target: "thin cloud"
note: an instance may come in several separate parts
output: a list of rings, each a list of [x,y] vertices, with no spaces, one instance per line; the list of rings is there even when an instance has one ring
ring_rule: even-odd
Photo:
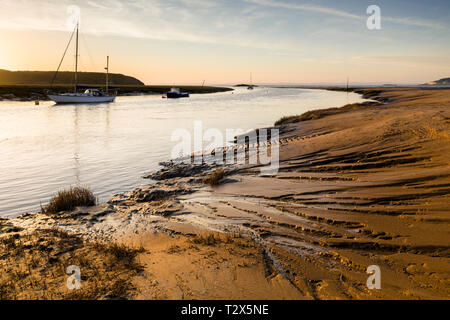
[[[444,66],[450,64],[450,57],[446,56],[440,56],[436,55],[432,56],[425,55],[421,56],[403,55],[397,55],[393,56],[356,56],[351,58],[350,60],[356,62],[368,63],[372,64],[375,63],[387,64],[385,63],[400,64],[411,64],[418,65],[416,64],[436,65],[440,65]]]
[[[243,0],[244,2],[268,7],[289,9],[293,10],[306,11],[320,13],[362,21],[367,19],[367,17],[362,15],[358,15],[345,11],[339,10],[329,7],[313,5],[299,4],[283,2],[279,1],[263,0]],[[385,21],[393,23],[398,24],[436,29],[444,30],[445,29],[449,29],[448,26],[438,22],[408,17],[391,17],[382,15],[382,21]]]
[[[448,29],[448,26],[446,26],[442,24],[437,22],[407,17],[400,18],[390,17],[386,17],[382,16],[382,21],[387,21],[392,23],[401,24],[409,26],[425,27],[426,28],[436,29],[443,30]]]
[[[77,5],[81,8],[81,29],[84,34],[122,36],[120,37],[170,41],[179,41],[195,43],[228,45],[264,49],[285,49],[282,45],[254,37],[243,31],[250,29],[248,25],[254,18],[245,19],[245,16],[225,19],[223,8],[206,0],[197,0],[193,3],[185,0],[171,1],[156,0],[154,1],[134,0],[127,2],[116,0],[105,0],[100,3],[92,0],[78,1]],[[72,31],[67,26],[68,13],[66,8],[73,3],[69,1],[44,0],[37,3],[33,1],[25,1],[3,0],[0,16],[0,29],[52,31]],[[204,24],[213,25],[220,22],[225,29],[234,30],[224,35],[222,31],[211,28],[204,28]],[[20,12],[20,15],[12,15],[11,12]],[[204,9],[199,11],[198,7]],[[241,36],[246,33],[246,37]]]
[[[242,0],[249,4],[237,11],[235,5],[231,6],[219,1],[215,2],[207,0],[105,0],[101,1],[89,0],[80,0],[75,3],[80,6],[82,17],[81,26],[83,34],[100,35],[109,35],[130,38],[170,41],[180,41],[192,43],[225,45],[259,49],[294,54],[300,48],[295,34],[288,32],[277,26],[277,22],[267,23],[274,14],[272,8],[305,11],[349,19],[365,24],[366,16],[317,5],[300,4],[268,0]],[[69,32],[73,29],[67,27],[67,7],[73,4],[74,0],[50,0],[32,1],[2,0],[2,8],[0,15],[0,29],[61,31]],[[383,16],[385,22],[439,29],[446,27],[438,22],[408,18],[397,18]],[[324,26],[316,30],[324,30]],[[337,37],[341,33],[337,30]]]
[[[333,8],[314,5],[309,5],[289,3],[276,1],[262,0],[244,0],[244,2],[265,6],[272,7],[290,9],[304,11],[316,12],[321,13],[342,17],[358,20],[362,20],[365,18],[362,16],[353,14],[345,11],[334,9]]]

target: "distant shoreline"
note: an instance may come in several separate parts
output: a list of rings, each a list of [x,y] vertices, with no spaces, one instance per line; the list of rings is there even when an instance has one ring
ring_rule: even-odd
[[[65,93],[73,91],[73,85],[55,85],[52,87],[44,85],[0,85],[0,101],[33,101],[37,100],[44,101],[50,100],[47,96],[48,93]],[[122,85],[117,86],[112,86],[111,92],[117,91],[117,96],[134,96],[141,95],[162,94],[170,91],[172,86],[162,85],[148,85],[144,86]],[[186,91],[192,94],[202,94],[232,91],[235,89],[225,87],[203,86],[180,86],[181,91]],[[106,86],[93,86],[104,90]]]
[[[372,85],[368,86],[360,85],[353,86],[349,86],[348,91],[351,92],[362,91],[366,89],[377,89],[381,90],[402,89],[432,90],[443,90],[450,89],[450,85],[400,85],[384,86]],[[319,90],[342,91],[347,91],[347,86],[341,85],[294,85],[290,86],[286,85],[268,85],[265,87],[273,88],[296,89],[315,89]]]

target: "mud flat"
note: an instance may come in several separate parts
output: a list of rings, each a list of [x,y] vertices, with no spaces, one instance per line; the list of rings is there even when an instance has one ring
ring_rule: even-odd
[[[369,89],[360,91],[374,102],[311,112],[304,115],[288,117],[277,122],[280,132],[280,169],[276,175],[261,177],[259,165],[229,166],[223,168],[225,177],[215,186],[203,184],[204,177],[219,168],[206,165],[199,167],[166,163],[164,169],[150,176],[149,184],[125,194],[117,195],[106,204],[52,215],[38,213],[0,221],[0,264],[21,260],[9,273],[0,278],[0,292],[4,297],[63,298],[101,298],[122,297],[132,299],[450,299],[450,90],[384,89]],[[60,288],[65,284],[64,265],[73,264],[71,259],[84,251],[91,253],[87,261],[81,261],[87,270],[86,286],[74,297]],[[45,259],[37,262],[10,254],[10,248],[26,245],[28,249],[45,253]],[[366,268],[377,264],[381,270],[381,290],[368,290]],[[121,283],[111,281],[98,289],[93,271],[99,264],[108,271],[109,280],[121,273]],[[50,261],[55,266],[44,290],[34,290],[43,276],[37,270]],[[60,241],[68,237],[79,244],[70,250]],[[102,249],[105,243],[123,247]],[[51,250],[38,245],[51,242]],[[38,233],[54,230],[44,236]]]

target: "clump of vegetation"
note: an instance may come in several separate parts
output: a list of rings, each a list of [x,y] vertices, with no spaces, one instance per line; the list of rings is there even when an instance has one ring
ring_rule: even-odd
[[[299,118],[301,117],[298,115],[294,115],[296,116],[285,116],[275,122],[275,126],[279,126],[285,124],[292,123],[296,123],[300,121]]]
[[[361,109],[367,107],[379,105],[379,102],[372,102],[370,101],[368,102],[349,104],[339,108],[334,108],[315,110],[309,111],[300,115],[290,116],[284,117],[275,122],[275,126],[285,125],[287,124],[296,123],[304,121],[319,119],[323,118],[327,116],[338,114]]]
[[[330,91],[345,92],[351,92],[355,91],[355,88],[350,88],[352,87],[346,88],[347,87],[341,88],[335,87],[337,88],[329,88],[326,90]]]
[[[218,185],[225,175],[225,171],[222,169],[218,169],[208,174],[202,181],[203,184],[208,184],[212,186],[214,186]]]
[[[221,234],[210,233],[206,234],[203,234],[197,235],[190,240],[195,244],[210,246],[212,246],[216,245],[220,243],[225,243],[227,244],[232,243],[237,239],[241,239],[243,235],[239,234]]]
[[[122,299],[131,297],[135,291],[133,280],[143,268],[138,259],[138,254],[141,250],[114,243],[86,242],[81,237],[56,229],[36,230],[32,234],[20,235],[16,234],[0,238],[0,296],[0,300],[23,299],[31,300],[64,299],[84,300],[105,299]],[[81,273],[81,290],[69,290],[66,285],[69,276],[66,272],[69,265],[79,266]]]
[[[378,96],[383,93],[383,91],[378,89],[362,89],[364,90],[359,90],[355,91],[356,93],[361,94],[362,94],[364,99],[369,99]]]
[[[192,242],[195,244],[200,244],[209,246],[213,246],[221,242],[220,236],[212,233],[204,235],[196,235],[193,239],[192,237]]]
[[[172,245],[168,248],[167,252],[170,254],[176,254],[182,252],[183,250],[180,246],[176,245]]]
[[[127,269],[133,270],[139,272],[143,270],[141,265],[135,262],[135,260],[139,253],[145,252],[145,249],[142,248],[138,249],[131,248],[126,246],[126,245],[115,243],[108,244],[100,242],[96,242],[93,246],[94,246],[96,250],[110,256],[114,264],[122,264],[127,267]]]
[[[44,207],[42,207],[42,213],[56,213],[64,211],[71,211],[78,207],[84,206],[87,207],[96,205],[96,199],[94,195],[90,189],[81,187],[71,187],[67,190],[62,190],[58,192],[55,196],[51,198],[49,203]]]

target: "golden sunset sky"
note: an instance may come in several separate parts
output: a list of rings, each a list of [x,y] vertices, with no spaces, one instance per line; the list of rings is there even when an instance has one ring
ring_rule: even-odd
[[[234,84],[249,81],[250,72],[256,84],[302,84],[345,83],[348,76],[352,83],[422,83],[450,76],[450,4],[444,0],[417,1],[385,0],[376,1],[381,9],[381,30],[368,30],[366,23],[368,17],[367,8],[374,1],[356,0],[331,1],[257,0],[212,1],[208,0],[114,0],[97,1],[17,0],[0,0],[0,69],[17,70],[55,70],[72,32],[74,5],[80,9],[81,16],[80,39],[80,70],[104,72],[106,54],[111,56],[111,72],[122,73],[136,77],[148,84],[201,84],[204,79],[207,84]],[[74,50],[72,45],[64,62],[62,70],[73,70]]]

